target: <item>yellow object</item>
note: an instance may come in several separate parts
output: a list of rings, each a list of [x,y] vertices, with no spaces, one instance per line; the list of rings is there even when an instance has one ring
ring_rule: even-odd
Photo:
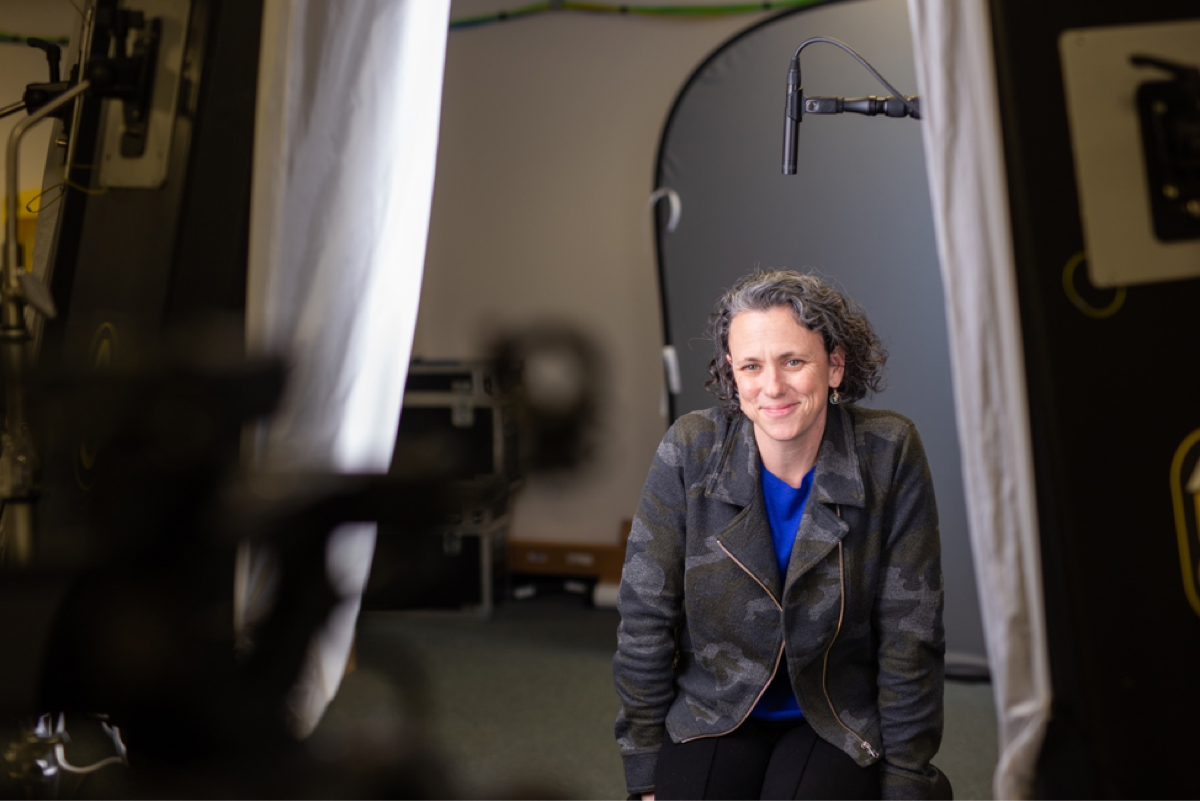
[[[35,202],[40,192],[37,188],[19,192],[19,205],[17,223],[18,242],[23,250],[23,259],[22,263],[26,271],[31,271],[32,259],[37,223],[37,206]],[[3,205],[3,223],[6,229],[8,218],[7,200]]]
[[[1071,302],[1084,314],[1095,319],[1102,319],[1113,316],[1121,307],[1126,299],[1127,289],[1123,286],[1116,288],[1116,294],[1112,303],[1104,308],[1096,308],[1087,303],[1078,292],[1074,285],[1074,275],[1076,270],[1087,258],[1085,251],[1080,251],[1069,260],[1065,266],[1063,274],[1063,284],[1064,290]]]
[[[1184,439],[1175,453],[1170,470],[1170,483],[1185,594],[1194,611],[1200,616],[1200,566],[1192,547],[1200,542],[1200,531],[1196,530],[1200,522],[1200,493],[1192,492],[1184,486],[1187,480],[1183,474],[1184,463],[1189,453],[1200,441],[1200,428]],[[1187,494],[1191,494],[1192,509],[1189,515]]]

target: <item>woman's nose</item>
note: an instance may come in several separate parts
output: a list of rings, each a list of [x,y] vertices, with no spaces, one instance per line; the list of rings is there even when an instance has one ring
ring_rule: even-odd
[[[777,368],[769,367],[766,370],[764,390],[771,396],[777,396],[783,392],[783,384],[781,372]]]

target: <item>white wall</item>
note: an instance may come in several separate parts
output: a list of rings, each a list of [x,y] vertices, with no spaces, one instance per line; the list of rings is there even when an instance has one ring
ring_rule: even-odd
[[[699,62],[731,35],[767,17],[763,12],[716,19],[670,19],[561,12],[450,32],[449,36],[436,186],[424,283],[414,353],[425,358],[479,358],[493,332],[542,319],[567,320],[592,336],[604,350],[609,374],[598,453],[590,468],[566,480],[532,479],[520,497],[512,536],[522,539],[615,543],[621,519],[632,517],[653,451],[667,426],[662,412],[661,324],[653,248],[645,204],[652,187],[659,135],[676,94]],[[73,34],[77,15],[69,0],[0,0],[0,29],[24,35],[61,36]],[[26,83],[47,79],[42,53],[22,45],[0,45],[0,104],[18,100]],[[49,125],[34,131],[22,153],[21,188],[39,185]],[[454,0],[453,19],[520,7],[519,0]],[[718,5],[715,0],[655,0],[655,5]],[[0,122],[4,138],[17,117]]]
[[[78,20],[78,13],[68,0],[0,0],[0,29],[6,33],[50,39],[74,35]],[[0,44],[0,106],[7,106],[20,100],[28,83],[49,81],[49,72],[43,51],[20,44]],[[44,122],[39,124],[23,139],[18,167],[18,191],[41,187],[47,152],[51,123]],[[11,129],[26,116],[21,112],[0,121],[0,147],[6,147]],[[0,156],[0,188],[7,179],[4,158]],[[65,56],[67,46],[61,45]]]
[[[519,497],[511,536],[516,539],[615,543],[621,520],[633,516],[651,458],[667,424],[662,410],[661,320],[652,234],[645,208],[654,178],[658,142],[669,108],[693,69],[729,36],[765,18],[763,12],[715,19],[677,19],[557,12],[449,33],[437,178],[414,355],[426,358],[480,358],[493,332],[543,319],[567,321],[596,339],[607,359],[608,391],[602,400],[601,445],[591,467],[566,480],[532,479]],[[451,15],[456,19],[518,7],[520,2],[454,0]],[[698,5],[696,1],[655,2],[660,5]]]

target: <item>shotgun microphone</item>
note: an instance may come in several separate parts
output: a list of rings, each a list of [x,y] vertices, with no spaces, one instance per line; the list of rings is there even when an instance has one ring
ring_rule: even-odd
[[[799,58],[798,53],[793,60],[788,75],[788,82],[785,106],[785,123],[784,127],[782,173],[786,175],[795,175],[797,171],[798,143],[799,126],[804,112],[804,101]]]

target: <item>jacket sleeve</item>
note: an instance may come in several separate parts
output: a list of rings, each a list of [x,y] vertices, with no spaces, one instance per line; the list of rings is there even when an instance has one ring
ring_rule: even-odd
[[[677,628],[682,618],[684,560],[687,492],[683,466],[685,451],[676,425],[667,433],[653,460],[630,534],[618,599],[621,620],[618,629],[618,646],[613,665],[614,681],[621,705],[614,730],[622,753],[628,791],[633,794],[652,791],[659,749],[665,735],[665,719],[674,695],[674,666]]]
[[[939,748],[943,726],[944,658],[943,589],[937,509],[929,467],[918,433],[910,423],[902,440],[885,509],[885,538],[881,560],[880,583],[874,610],[874,626],[879,635],[878,666],[878,701],[883,749],[883,798],[927,798],[938,774],[929,762]]]

